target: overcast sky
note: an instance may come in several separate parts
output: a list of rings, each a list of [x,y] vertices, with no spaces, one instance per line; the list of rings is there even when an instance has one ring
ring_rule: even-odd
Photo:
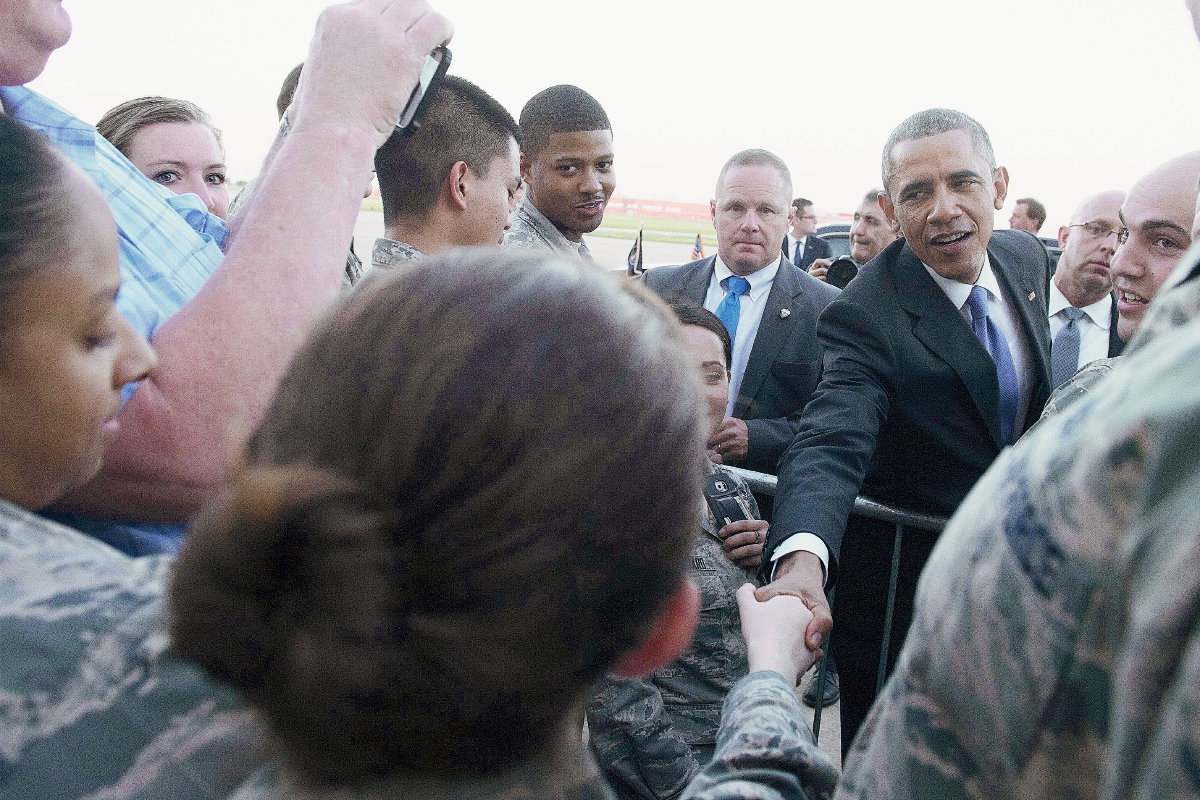
[[[554,83],[574,83],[588,90],[606,107],[614,127],[619,195],[706,203],[719,167],[730,154],[747,147],[765,147],[785,158],[793,172],[796,193],[812,198],[823,212],[853,211],[864,191],[878,184],[881,145],[899,120],[925,107],[949,106],[972,114],[990,131],[998,158],[1011,173],[1010,200],[996,225],[1005,228],[1012,199],[1030,194],[1046,202],[1051,216],[1043,235],[1063,222],[1083,195],[1107,188],[1125,189],[1155,164],[1200,146],[1200,110],[1195,91],[1200,75],[1200,49],[1182,0],[1013,0],[1004,3],[963,0],[741,0],[721,4],[630,0],[589,3],[555,0],[438,0],[433,4],[456,24],[451,72],[473,80],[506,105],[515,117],[529,96]],[[232,180],[254,176],[276,128],[274,101],[284,74],[305,56],[317,14],[326,3],[318,0],[110,0],[66,3],[75,25],[73,38],[32,86],[90,123],[121,101],[151,93],[190,99],[206,109],[224,132]]]

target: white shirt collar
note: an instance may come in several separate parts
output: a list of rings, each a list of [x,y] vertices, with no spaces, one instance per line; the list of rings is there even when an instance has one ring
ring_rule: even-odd
[[[1100,300],[1082,309],[1089,318],[1099,327],[1104,330],[1108,330],[1111,322],[1111,309],[1112,297],[1110,293],[1105,295]],[[1072,305],[1052,279],[1050,287],[1049,302],[1049,316],[1053,317],[1064,309]]]
[[[985,255],[983,266],[975,284],[966,284],[952,279],[943,277],[927,265],[922,262],[923,266],[931,277],[949,298],[956,308],[960,309],[966,304],[974,285],[978,285],[982,287],[991,295],[1003,302],[1000,288],[990,265],[990,259]]]
[[[769,291],[775,278],[783,258],[781,253],[779,259],[747,276],[743,276],[750,284],[750,288],[747,293],[751,300],[756,300]],[[734,274],[723,262],[718,254],[715,259],[714,271],[715,277],[718,283]]]

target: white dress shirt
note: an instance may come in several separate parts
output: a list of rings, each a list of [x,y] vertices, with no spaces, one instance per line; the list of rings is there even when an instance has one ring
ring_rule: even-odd
[[[1031,362],[1030,344],[1019,333],[1020,327],[1014,311],[1010,310],[990,265],[990,259],[986,259],[975,284],[966,284],[942,277],[925,264],[925,269],[968,323],[968,328],[964,335],[971,335],[969,314],[963,310],[974,285],[980,285],[986,290],[988,298],[988,313],[1008,343],[1020,389],[1020,402],[1015,426],[1019,431],[1028,412],[1033,383],[1029,370]],[[797,551],[813,552],[821,561],[827,581],[829,552],[823,540],[809,532],[801,532],[791,536],[780,544],[773,555],[772,580],[774,576],[774,565],[784,556]]]
[[[803,255],[807,240],[807,236],[798,239],[788,233],[790,261],[794,264],[796,263],[796,253],[798,247],[801,255]]]
[[[1076,323],[1080,334],[1080,349],[1077,369],[1095,360],[1108,357],[1112,302],[1112,296],[1109,292],[1099,301],[1083,308],[1084,316],[1078,319]],[[1067,322],[1067,317],[1061,312],[1072,305],[1052,280],[1049,297],[1049,323],[1052,342]]]
[[[745,277],[751,288],[739,298],[739,317],[732,349],[731,374],[726,412],[726,417],[732,416],[740,387],[770,290],[783,257],[780,253],[780,259]],[[722,261],[718,254],[703,307],[714,313],[727,294],[720,282],[734,274]]]

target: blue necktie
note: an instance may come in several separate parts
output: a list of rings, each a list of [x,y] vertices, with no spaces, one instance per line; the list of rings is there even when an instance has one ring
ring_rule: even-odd
[[[1014,440],[1014,428],[1020,400],[1020,389],[1015,367],[1008,344],[998,328],[988,315],[987,306],[987,292],[983,287],[976,285],[972,289],[965,307],[970,315],[973,332],[988,352],[996,366],[999,388],[1001,435],[1003,444],[1011,444]]]
[[[800,266],[803,259],[803,247],[799,239],[793,240],[794,247],[793,258],[793,262],[796,266]]]
[[[730,335],[731,342],[736,339],[736,334],[740,313],[740,296],[748,292],[750,285],[746,279],[739,276],[733,275],[721,281],[722,287],[726,290],[727,294],[716,309],[716,315],[725,325]]]

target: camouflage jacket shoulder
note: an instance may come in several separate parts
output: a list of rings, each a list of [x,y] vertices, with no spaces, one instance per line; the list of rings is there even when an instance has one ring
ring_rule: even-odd
[[[212,684],[200,670],[177,660],[168,652],[162,595],[171,557],[131,558],[89,537],[0,501],[0,706],[0,798],[15,800],[71,798],[212,798],[226,795],[255,768],[254,728],[250,716],[231,693]]]
[[[619,796],[625,799],[670,800],[678,796],[714,753],[724,697],[748,669],[746,644],[741,634],[736,592],[742,584],[755,581],[755,569],[737,566],[726,556],[717,533],[719,527],[706,504],[700,499],[700,534],[694,541],[691,556],[691,574],[701,593],[701,610],[691,645],[674,661],[643,679],[631,679],[610,675],[602,681],[588,709],[591,744],[605,776]],[[758,517],[759,509],[746,481],[708,462],[708,474],[719,474],[731,483],[753,519]]]
[[[1096,360],[1088,363],[1052,392],[1045,406],[1040,421],[1056,415],[1091,392],[1097,384],[1109,375],[1122,357],[1118,356]]]
[[[372,267],[393,268],[417,260],[426,258],[425,254],[417,248],[404,242],[382,237],[376,239],[373,246],[371,263]]]
[[[590,266],[596,265],[586,244],[581,243],[578,247],[570,242],[526,197],[522,199],[512,216],[510,228],[504,234],[503,247],[550,251],[578,259]]]
[[[838,796],[867,798],[970,797],[1179,797],[1200,795],[1200,778],[1193,755],[1200,750],[1200,732],[1193,720],[1200,701],[1200,554],[1195,524],[1200,515],[1200,383],[1194,376],[1200,357],[1200,280],[1194,276],[1157,296],[1125,356],[1090,393],[1040,424],[996,461],[959,508],[927,563],[918,590],[913,624],[896,669],[852,747]]]

